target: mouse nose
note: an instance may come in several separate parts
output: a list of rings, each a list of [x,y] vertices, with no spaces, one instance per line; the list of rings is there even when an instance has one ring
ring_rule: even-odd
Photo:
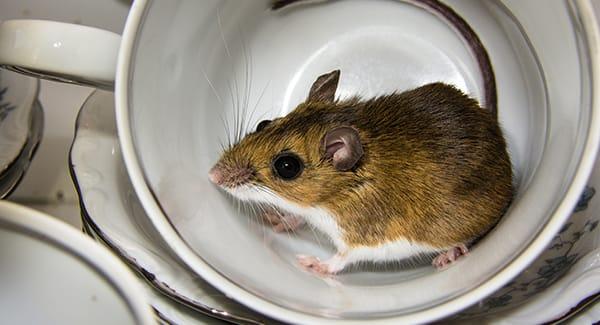
[[[219,166],[214,166],[209,172],[208,176],[210,181],[215,184],[218,185],[222,185],[224,179],[223,174],[220,168],[217,167]]]
[[[208,176],[209,180],[216,185],[227,188],[234,188],[248,183],[253,175],[254,174],[253,170],[249,167],[230,166],[228,165],[217,164],[209,170]]]

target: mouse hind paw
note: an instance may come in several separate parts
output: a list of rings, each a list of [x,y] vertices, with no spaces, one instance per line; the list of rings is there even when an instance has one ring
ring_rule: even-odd
[[[441,270],[446,268],[453,263],[460,257],[468,254],[468,250],[467,246],[463,244],[460,244],[446,251],[441,253],[433,259],[432,264],[436,269]]]

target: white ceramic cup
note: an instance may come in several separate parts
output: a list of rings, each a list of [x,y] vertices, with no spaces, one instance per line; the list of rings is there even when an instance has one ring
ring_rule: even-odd
[[[86,236],[72,227],[43,213],[3,200],[0,204],[0,254],[2,258],[0,282],[4,288],[0,297],[3,322],[15,324],[40,323],[59,324],[110,324],[155,324],[154,314],[147,302],[147,297],[140,282],[121,260]]]
[[[342,322],[428,322],[470,306],[501,287],[533,261],[567,220],[592,169],[600,138],[598,32],[590,0],[557,2],[508,0],[502,1],[445,1],[475,29],[488,50],[495,69],[498,88],[500,122],[506,133],[518,180],[515,201],[499,225],[477,245],[469,256],[444,272],[432,272],[428,268],[387,273],[357,272],[340,276],[338,284],[327,283],[300,271],[294,260],[295,253],[328,254],[328,247],[306,238],[279,237],[240,215],[231,202],[210,184],[205,175],[218,156],[221,140],[228,138],[219,116],[235,121],[240,106],[256,112],[251,124],[261,115],[271,117],[285,114],[303,99],[316,76],[337,66],[343,71],[338,95],[371,94],[414,86],[437,78],[455,84],[478,99],[482,96],[480,80],[465,48],[443,21],[417,9],[411,1],[346,0],[294,6],[277,11],[267,10],[269,1],[182,1],[178,3],[140,0],[133,3],[119,50],[115,81],[116,116],[120,142],[128,173],[141,203],[164,241],[193,271],[230,296],[256,310],[285,321],[309,323]],[[60,72],[38,64],[20,66],[0,51],[0,63],[22,71],[50,73],[76,81],[94,82],[99,76],[62,70],[69,60],[59,64]],[[110,37],[75,37],[82,44],[109,44]],[[0,26],[0,35],[29,30]],[[34,49],[54,51],[53,42]],[[5,38],[36,40],[34,36]],[[430,64],[440,68],[433,71],[426,70]],[[44,61],[45,55],[36,55],[37,60]]]
[[[112,89],[114,85],[115,73],[121,36],[111,32],[91,27],[58,22],[38,20],[8,20],[3,22],[0,31],[0,61],[3,67],[36,76],[58,81],[71,82],[99,87],[105,89]]]

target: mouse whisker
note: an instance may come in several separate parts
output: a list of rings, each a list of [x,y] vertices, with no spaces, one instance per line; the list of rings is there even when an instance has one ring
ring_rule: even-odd
[[[234,93],[236,101],[235,109],[236,117],[236,127],[235,140],[237,144],[242,138],[242,132],[244,112],[244,104],[242,100],[241,96],[243,96],[240,91],[240,87],[238,83],[238,78],[237,74],[233,71],[233,77]]]
[[[237,143],[236,133],[237,123],[237,104],[234,93],[232,85],[231,80],[227,80],[227,88],[229,96],[230,102],[232,108],[231,113],[231,123],[232,121],[231,136],[233,144]]]
[[[242,55],[243,53],[245,67],[244,68],[245,75],[244,86],[243,113],[241,124],[241,131],[242,135],[247,134],[247,117],[248,109],[251,92],[252,68],[252,63],[251,58],[245,39],[244,34],[240,25],[238,25],[238,30],[240,35],[242,50]]]
[[[264,207],[262,203],[261,203],[254,206],[258,209],[258,214],[257,212],[256,216],[257,221],[261,227],[263,235],[263,243],[267,248],[267,230],[265,224],[265,216],[266,210]]]
[[[266,246],[267,242],[266,243],[267,238],[266,231],[264,226],[264,222],[262,216],[263,210],[258,202],[244,202],[244,206],[246,211],[246,216],[248,216],[248,224],[252,227],[256,226],[261,229],[262,233],[263,244]]]
[[[265,112],[259,116],[256,120],[254,119],[253,118],[262,99],[266,91],[270,84],[270,79],[265,85],[258,98],[250,114],[249,118],[249,122],[255,121],[254,124],[258,124],[261,120],[262,121],[267,112]]]
[[[223,44],[224,48],[229,59],[232,59],[231,53],[230,51],[227,43],[224,36],[222,24],[221,15],[220,13],[221,9],[220,7],[217,7],[217,13],[216,11],[217,18],[217,22],[220,34],[221,40]]]
[[[284,215],[283,215],[281,211],[277,211],[277,213],[279,213],[281,222],[284,226],[285,229],[283,230],[286,232],[287,236],[290,240],[292,239],[292,235],[291,232],[295,230],[291,225],[286,219]]]
[[[252,205],[250,204],[244,203],[244,213],[247,217],[248,215],[248,220],[250,220],[250,223],[255,221],[254,220],[255,216],[255,212]]]
[[[222,139],[219,139],[219,144],[221,151],[225,151],[226,149],[226,148],[225,144]]]
[[[208,76],[204,68],[204,67],[200,66],[201,70],[204,77],[216,98],[221,105],[225,105],[224,104],[222,99],[215,88],[213,83]]]
[[[227,142],[227,147],[228,149],[232,147],[231,134],[230,129],[231,131],[228,121],[223,116],[221,112],[219,115],[219,117],[221,121],[224,126],[226,134]]]
[[[270,205],[262,203],[260,203],[259,207],[260,205],[261,214],[260,216],[263,227],[262,226],[263,232],[263,238],[266,238],[267,236],[267,228],[272,228],[272,225],[269,224],[266,219],[265,214],[266,214],[268,209],[272,209],[272,207]],[[268,227],[267,225],[268,223]]]
[[[216,15],[217,15],[217,23],[223,47],[228,58],[232,64],[229,64],[231,75],[233,79],[233,83],[230,81],[228,81],[228,87],[232,102],[234,113],[234,135],[234,143],[238,143],[241,137],[239,130],[239,124],[240,120],[239,115],[240,107],[240,101],[237,96],[239,96],[239,88],[235,71],[233,63],[234,61],[231,52],[230,48],[226,40],[224,33],[221,15],[220,12],[222,8],[218,7]]]
[[[319,248],[324,248],[324,246],[320,239],[319,233],[318,235],[316,228],[310,223],[307,223],[309,228],[313,234],[315,241],[316,241]]]
[[[201,66],[200,68],[204,77],[212,92],[215,97],[221,106],[223,108],[225,104],[224,104],[223,100],[216,89],[213,83],[208,76],[205,69]],[[219,118],[221,121],[224,127],[226,133],[228,145],[230,148],[232,144],[231,141],[231,133],[229,124],[227,120],[223,116],[222,111],[220,111],[219,114]]]

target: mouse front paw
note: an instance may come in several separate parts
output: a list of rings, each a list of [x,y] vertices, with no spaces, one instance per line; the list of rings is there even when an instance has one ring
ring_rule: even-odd
[[[337,254],[326,261],[322,261],[318,258],[313,256],[301,255],[297,255],[297,260],[301,267],[305,270],[318,275],[323,276],[331,276],[343,270],[346,265],[346,261],[342,254]]]
[[[270,209],[265,211],[263,215],[266,220],[271,224],[275,232],[280,232],[293,231],[299,228],[304,224],[304,220],[300,217],[287,213],[278,211],[274,209]]]
[[[441,270],[446,268],[457,260],[460,256],[467,255],[468,249],[463,243],[452,248],[445,252],[441,253],[435,258],[433,259],[432,264],[436,269]]]

